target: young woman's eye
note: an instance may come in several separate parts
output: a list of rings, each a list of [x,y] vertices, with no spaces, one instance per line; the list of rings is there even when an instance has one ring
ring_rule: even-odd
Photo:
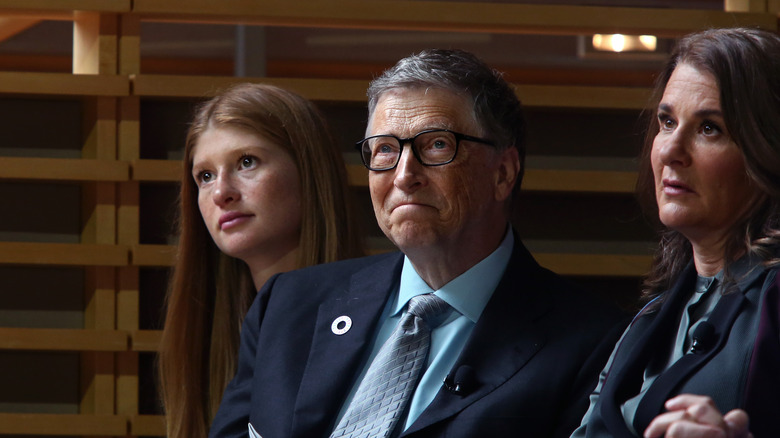
[[[206,183],[210,182],[213,178],[213,174],[210,172],[206,171],[202,171],[197,174],[195,178],[197,183]]]
[[[257,160],[254,156],[246,155],[241,157],[240,164],[242,168],[250,168],[256,164]]]

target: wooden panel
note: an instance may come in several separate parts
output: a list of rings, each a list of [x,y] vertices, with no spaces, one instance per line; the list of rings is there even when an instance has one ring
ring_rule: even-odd
[[[73,266],[123,266],[128,264],[129,258],[129,247],[121,245],[89,244],[43,243],[19,242],[0,242],[0,264],[60,265]]]
[[[135,181],[163,181],[178,182],[180,178],[182,162],[177,160],[153,160],[145,159],[143,160],[135,160],[131,162],[131,178]]]
[[[176,246],[162,245],[140,244],[132,246],[131,263],[135,266],[173,266]]]
[[[165,417],[160,415],[137,415],[132,417],[131,416],[130,431],[130,435],[141,436],[166,436],[166,430]]]
[[[23,328],[12,328],[0,327],[0,349],[7,350],[34,350],[57,351],[127,351],[129,343],[127,332],[122,331],[77,329],[45,329]]]
[[[284,26],[303,26],[405,30],[426,30],[468,32],[584,34],[591,33],[652,33],[658,35],[679,35],[703,28],[746,25],[777,29],[777,19],[770,14],[750,13],[730,13],[707,10],[677,10],[642,8],[487,3],[383,0],[366,1],[360,0],[301,0],[294,2],[280,0],[259,2],[252,0],[135,0],[133,9],[147,19],[229,22],[237,22]]]
[[[104,415],[47,414],[9,413],[0,413],[0,434],[30,434],[53,435],[106,435],[125,436],[127,432],[127,421],[124,416]]]
[[[61,11],[70,16],[73,11],[119,12],[129,12],[131,9],[131,0],[0,0],[0,10],[8,9],[14,11],[26,11],[48,19],[47,12],[54,12]]]
[[[636,172],[624,171],[600,171],[527,169],[523,181],[523,190],[534,191],[585,192],[615,193],[633,193],[637,176]],[[181,162],[171,160],[137,160],[132,163],[132,179],[142,181],[163,181],[178,182]],[[348,164],[347,169],[348,181],[351,186],[368,187],[368,172],[362,164]],[[148,253],[141,256],[147,257]]]
[[[527,169],[524,176],[522,187],[523,191],[543,191],[576,192],[623,193],[634,193],[637,176],[637,172],[615,171],[553,170]]]
[[[128,96],[130,91],[130,84],[128,76],[110,75],[75,75],[63,73],[40,73],[0,72],[0,93],[28,94],[41,95],[93,96]]]
[[[260,78],[250,78],[161,75],[132,75],[133,93],[140,96],[205,98],[214,96],[220,90],[232,84],[246,81],[272,84],[293,90],[312,100],[351,102],[365,102],[368,81],[357,80]],[[642,109],[647,106],[651,90],[646,88],[578,86],[515,85],[517,94],[525,106],[536,107],[606,108],[625,109]]]
[[[368,169],[362,164],[347,164],[347,170],[348,184],[353,186],[357,186],[368,187]]]
[[[578,192],[621,193],[633,193],[637,176],[636,172],[622,171],[602,171],[568,170],[526,169],[522,185],[524,191]],[[347,165],[349,184],[355,186],[368,186],[368,172],[363,165]]]
[[[129,181],[129,163],[107,160],[83,159],[0,157],[0,178],[9,179],[56,181]]]
[[[605,254],[582,254],[540,253],[533,252],[533,255],[541,265],[561,275],[592,276],[618,277],[623,276],[641,276],[648,273],[653,257],[649,255]]]
[[[28,18],[0,17],[0,41],[5,41],[14,36],[21,33],[30,28],[40,23],[42,20],[34,18]]]
[[[241,78],[222,76],[188,76],[166,75],[142,75],[131,76],[134,95],[150,97],[178,97],[207,98],[215,96],[219,91],[226,88],[235,83],[250,82],[271,84],[294,91],[312,100],[320,100],[351,101],[362,102],[366,101],[366,92],[368,81],[358,80],[270,78]]]
[[[767,0],[724,0],[724,10],[728,11],[737,12],[767,12]]]
[[[118,56],[117,49],[118,18],[116,14],[110,14],[77,10],[74,12],[72,72],[76,74],[91,74],[112,75],[117,73]]]
[[[559,107],[617,109],[643,109],[648,107],[651,90],[646,88],[587,86],[572,86],[516,85],[516,92],[525,107]]]
[[[136,330],[131,333],[131,348],[133,351],[144,352],[154,352],[158,350],[159,345],[162,335],[162,330]]]
[[[531,252],[540,265],[561,275],[585,276],[620,277],[636,277],[646,275],[651,265],[653,255],[624,253],[568,252],[536,251],[532,250]],[[367,252],[369,256],[398,250],[384,239],[368,239],[373,241]]]
[[[119,54],[118,73],[123,74],[136,74],[140,72],[140,21],[138,15],[133,15],[125,14],[120,17]]]
[[[12,414],[0,413],[0,434],[16,434],[65,435],[118,435],[123,436],[127,434],[127,418],[114,415],[81,415],[59,414]]]

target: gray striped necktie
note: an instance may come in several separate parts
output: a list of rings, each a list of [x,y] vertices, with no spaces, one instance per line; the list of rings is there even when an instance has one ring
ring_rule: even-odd
[[[394,429],[417,385],[421,370],[425,365],[430,342],[430,331],[443,321],[451,307],[439,297],[430,293],[410,298],[407,310],[369,367],[342,419],[332,434],[330,438],[353,437],[387,437]]]

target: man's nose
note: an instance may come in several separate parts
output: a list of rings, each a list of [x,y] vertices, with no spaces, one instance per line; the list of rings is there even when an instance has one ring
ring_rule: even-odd
[[[407,143],[408,148],[402,146],[401,153],[398,164],[394,170],[395,174],[394,185],[404,191],[408,191],[413,190],[423,184],[424,180],[423,174],[425,166],[420,163],[413,152],[411,143]]]

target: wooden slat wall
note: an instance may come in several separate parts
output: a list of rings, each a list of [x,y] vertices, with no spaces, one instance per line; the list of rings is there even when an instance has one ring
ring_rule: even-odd
[[[173,246],[141,244],[139,236],[141,209],[139,199],[140,183],[172,184],[179,180],[180,162],[140,158],[140,99],[206,98],[232,83],[247,80],[270,83],[292,89],[315,101],[364,102],[367,80],[340,80],[157,75],[143,74],[140,68],[140,23],[145,20],[207,22],[402,30],[428,30],[466,32],[572,34],[616,31],[674,36],[705,27],[741,24],[777,29],[778,0],[727,0],[727,11],[660,10],[656,9],[386,0],[315,0],[287,1],[221,0],[0,0],[0,13],[9,18],[8,35],[42,19],[72,20],[75,28],[72,74],[0,72],[0,94],[17,97],[80,97],[84,102],[85,137],[80,159],[0,157],[0,180],[82,184],[83,227],[79,243],[0,242],[0,264],[11,266],[79,266],[85,268],[84,301],[84,325],[83,329],[22,328],[0,327],[0,351],[80,351],[82,387],[78,414],[0,413],[0,434],[33,434],[87,436],[142,436],[165,435],[163,417],[139,414],[139,354],[156,352],[161,332],[139,328],[140,268],[171,266],[173,259]],[[641,109],[647,104],[648,89],[619,87],[516,85],[525,106],[544,108]],[[620,195],[632,192],[636,177],[635,172],[531,168],[527,170],[523,188],[529,192]],[[637,276],[643,274],[650,261],[646,254],[592,254],[536,252],[539,262],[560,273],[581,276]],[[349,181],[355,187],[367,187],[366,170],[358,165],[348,165]]]

